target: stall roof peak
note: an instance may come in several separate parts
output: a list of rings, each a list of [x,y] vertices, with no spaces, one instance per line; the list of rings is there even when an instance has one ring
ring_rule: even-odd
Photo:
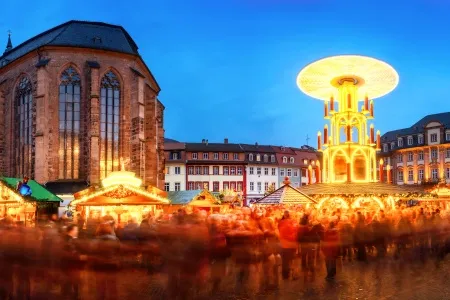
[[[304,193],[293,187],[289,184],[286,184],[281,187],[270,194],[253,203],[256,204],[262,204],[266,205],[277,204],[301,204],[316,203],[315,200]]]

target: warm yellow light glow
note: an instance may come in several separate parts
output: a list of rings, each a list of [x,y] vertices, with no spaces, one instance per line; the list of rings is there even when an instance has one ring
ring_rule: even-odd
[[[126,171],[116,171],[111,173],[110,173],[106,178],[102,180],[102,183],[103,187],[107,187],[119,185],[124,185],[136,187],[140,187],[142,183],[142,180],[136,177],[135,178],[135,173]]]
[[[326,58],[315,62],[305,67],[299,74],[297,78],[298,87],[306,94],[317,99],[336,102],[336,107],[333,106],[333,113],[325,117],[330,123],[329,131],[330,137],[325,145],[320,145],[323,153],[323,167],[322,182],[334,183],[345,182],[377,182],[376,146],[374,132],[374,124],[368,125],[368,119],[374,119],[371,112],[374,103],[370,99],[370,110],[367,109],[369,98],[378,98],[390,92],[397,86],[399,79],[397,72],[389,65],[376,59],[368,57],[346,55]],[[358,108],[358,101],[365,101],[364,106]],[[377,143],[381,133],[377,130]],[[381,159],[380,166],[385,163]],[[370,129],[370,140],[368,133]],[[318,136],[322,135],[319,131]]]
[[[399,77],[396,71],[388,64],[382,61],[369,57],[354,55],[342,55],[325,58],[312,63],[304,68],[297,76],[297,84],[301,91],[314,98],[322,100],[330,100],[330,95],[337,96],[336,85],[339,80],[350,78],[357,80],[357,89],[356,98],[360,101],[364,100],[364,96],[368,95],[373,99],[381,97],[389,93],[398,85]]]

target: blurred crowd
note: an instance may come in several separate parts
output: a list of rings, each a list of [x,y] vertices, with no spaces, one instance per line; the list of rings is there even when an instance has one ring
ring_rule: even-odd
[[[261,272],[261,285],[271,286],[282,280],[295,280],[303,277],[304,282],[323,280],[316,278],[317,270],[326,267],[326,280],[332,281],[336,276],[337,262],[359,261],[363,263],[376,263],[383,260],[399,260],[419,263],[431,260],[438,265],[450,250],[450,212],[432,206],[408,208],[404,207],[389,211],[371,210],[312,209],[301,207],[234,208],[224,214],[212,213],[197,209],[188,214],[183,208],[172,214],[147,215],[139,225],[133,218],[126,224],[118,224],[112,216],[105,216],[96,220],[85,220],[80,214],[73,220],[67,218],[59,219],[55,216],[40,222],[38,226],[30,228],[17,224],[9,217],[2,218],[0,225],[0,259],[3,267],[0,277],[0,299],[37,299],[37,289],[43,300],[58,295],[58,299],[120,299],[119,282],[124,270],[145,270],[147,276],[162,275],[165,279],[164,293],[160,298],[173,299],[195,299],[203,295],[214,296],[230,288],[229,283],[225,287],[224,278],[232,271],[235,280],[233,290],[244,291],[248,287],[251,272]],[[87,284],[82,276],[87,272],[92,275],[94,288],[89,291],[89,298],[82,293],[82,287]]]

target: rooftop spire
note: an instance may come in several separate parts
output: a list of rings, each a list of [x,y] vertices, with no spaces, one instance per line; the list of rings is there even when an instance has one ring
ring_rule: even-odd
[[[4,54],[8,52],[13,48],[11,40],[11,32],[12,31],[8,30],[8,40],[6,48],[4,52]]]

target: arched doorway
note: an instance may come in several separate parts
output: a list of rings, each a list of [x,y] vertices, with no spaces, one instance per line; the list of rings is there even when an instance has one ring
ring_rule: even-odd
[[[353,155],[353,169],[354,175],[353,173],[354,178],[352,178],[356,181],[363,181],[367,179],[367,164],[366,157],[362,151],[361,150],[357,150]]]
[[[333,175],[334,177],[334,182],[345,182],[347,179],[347,158],[344,152],[342,151],[338,151],[340,152],[335,153],[334,158],[332,161],[332,166],[334,169]]]

